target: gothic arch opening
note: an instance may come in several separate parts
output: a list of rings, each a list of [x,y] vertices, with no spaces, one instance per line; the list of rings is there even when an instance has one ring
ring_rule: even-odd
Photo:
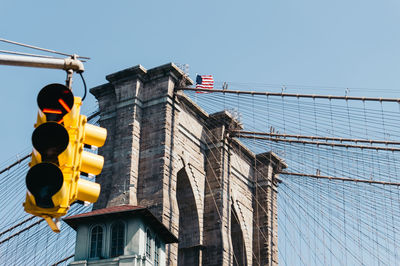
[[[179,212],[179,233],[178,256],[178,265],[199,265],[199,258],[200,254],[199,245],[199,222],[197,209],[193,192],[186,170],[182,169],[177,173],[177,184],[176,195]]]
[[[233,250],[233,266],[247,266],[247,260],[245,244],[242,231],[240,225],[237,213],[235,212],[233,204],[231,207],[231,239]]]

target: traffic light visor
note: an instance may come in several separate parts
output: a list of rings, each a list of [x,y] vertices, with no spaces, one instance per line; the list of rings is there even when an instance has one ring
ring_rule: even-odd
[[[104,157],[103,157],[99,155],[84,151],[83,150],[81,157],[81,168],[80,168],[82,172],[89,173],[96,175],[100,174],[104,164]]]
[[[93,145],[97,147],[101,147],[104,145],[107,135],[107,129],[103,128],[86,123],[85,126],[84,143],[86,144]]]
[[[77,199],[83,201],[87,201],[92,203],[96,202],[99,196],[100,192],[101,189],[99,184],[80,178],[78,181]]]
[[[37,102],[39,107],[42,112],[46,115],[47,121],[52,121],[61,122],[64,115],[70,112],[73,106],[74,102],[74,97],[70,89],[62,84],[58,84],[54,83],[46,86],[40,91],[37,98]]]
[[[41,163],[32,167],[28,172],[26,178],[26,186],[30,193],[34,196],[37,206],[44,208],[51,208],[55,206],[52,200],[52,196],[58,192],[61,188],[63,184],[63,175],[61,171],[55,164],[51,163]]]

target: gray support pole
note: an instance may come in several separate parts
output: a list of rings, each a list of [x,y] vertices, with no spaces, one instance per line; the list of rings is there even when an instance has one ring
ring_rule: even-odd
[[[71,70],[79,72],[83,72],[84,68],[83,63],[79,60],[72,58],[59,59],[57,58],[42,58],[25,56],[7,55],[0,55],[0,65],[20,66],[56,69]]]

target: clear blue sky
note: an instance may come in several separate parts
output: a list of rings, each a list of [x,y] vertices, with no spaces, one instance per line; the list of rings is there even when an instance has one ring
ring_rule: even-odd
[[[228,0],[178,1],[140,1],[134,0],[98,1],[20,1],[2,0],[0,7],[0,37],[20,42],[69,53],[75,53],[93,58],[85,64],[86,70],[84,75],[89,88],[105,83],[105,75],[139,64],[149,69],[170,62],[190,64],[190,74],[193,80],[196,74],[213,74],[216,81],[227,82],[236,89],[249,90],[253,85],[259,90],[271,89],[279,91],[282,85],[296,87],[297,91],[308,93],[310,87],[317,89],[314,93],[322,93],[343,95],[346,88],[350,88],[350,95],[357,96],[400,97],[400,0],[372,0],[277,0],[243,1]],[[66,81],[64,71],[4,66],[0,66],[1,93],[0,102],[0,167],[7,160],[24,150],[28,152],[31,146],[31,136],[37,112],[36,97],[41,88],[50,83]],[[31,50],[0,43],[0,50],[9,50],[36,53]],[[73,89],[76,95],[82,95],[83,87],[79,77],[75,76]],[[84,104],[83,110],[93,110],[95,99],[90,94]],[[288,208],[301,205],[286,204]],[[292,255],[288,243],[288,257]],[[267,84],[278,84],[273,89]],[[374,249],[379,253],[382,249]]]
[[[390,88],[394,90],[400,87],[400,36],[399,32],[400,18],[400,1],[393,1],[343,0],[329,1],[316,0],[244,1],[44,1],[19,1],[3,0],[1,5],[0,28],[0,37],[69,53],[75,53],[93,58],[85,64],[86,70],[84,74],[89,88],[104,83],[106,75],[137,64],[150,68],[169,62],[186,63],[190,65],[190,74],[193,79],[196,73],[213,74],[218,81],[271,84],[294,84],[306,86],[339,87],[336,94],[343,94],[343,88]],[[44,85],[55,82],[63,83],[65,79],[64,71],[0,66],[1,93],[0,116],[1,121],[0,142],[0,163],[32,145],[30,139],[36,117],[36,95]],[[0,43],[0,50],[33,51]],[[82,83],[76,76],[74,90],[77,95],[82,95]],[[86,107],[93,107],[95,100],[91,95],[86,102]],[[362,90],[353,90],[351,95],[362,95]]]

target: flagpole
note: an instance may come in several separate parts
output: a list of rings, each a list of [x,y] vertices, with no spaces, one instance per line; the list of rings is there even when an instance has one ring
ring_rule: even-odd
[[[197,104],[198,103],[197,100],[197,94],[199,93],[195,93],[195,103]],[[197,82],[197,78],[198,74],[196,71],[196,84]]]

